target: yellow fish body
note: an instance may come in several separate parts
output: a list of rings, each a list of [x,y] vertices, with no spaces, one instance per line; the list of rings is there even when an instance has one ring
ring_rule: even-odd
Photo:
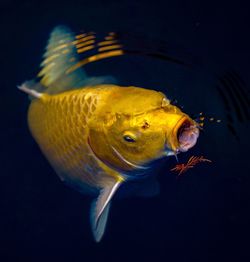
[[[172,105],[163,93],[137,87],[124,87],[108,84],[100,84],[79,87],[76,83],[83,83],[87,75],[76,66],[79,62],[75,53],[76,43],[72,39],[73,35],[68,29],[60,27],[55,29],[52,33],[43,64],[43,69],[40,74],[43,78],[39,83],[31,82],[22,84],[19,88],[34,98],[31,103],[28,114],[28,121],[31,132],[43,152],[61,179],[81,191],[86,192],[91,189],[99,194],[92,206],[91,213],[91,221],[93,234],[96,241],[100,241],[105,229],[111,200],[120,185],[129,180],[141,178],[149,171],[154,161],[160,158],[186,151],[195,145],[199,132],[195,122],[178,108]],[[72,61],[76,62],[72,70]],[[62,44],[62,39],[64,47],[59,48]],[[68,48],[66,53],[63,48]]]

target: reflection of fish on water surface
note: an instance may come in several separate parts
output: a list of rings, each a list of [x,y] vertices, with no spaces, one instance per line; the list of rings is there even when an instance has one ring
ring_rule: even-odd
[[[181,152],[185,152],[195,145],[199,134],[197,123],[170,102],[163,93],[138,87],[121,87],[107,82],[113,79],[109,77],[89,78],[82,68],[85,64],[108,57],[122,55],[124,51],[114,38],[113,34],[109,34],[104,41],[97,41],[94,33],[84,34],[75,36],[67,27],[57,27],[53,31],[49,40],[42,64],[42,69],[39,75],[42,79],[38,82],[32,81],[26,82],[18,88],[30,95],[32,99],[28,115],[29,126],[32,134],[43,152],[61,179],[82,192],[95,191],[98,195],[91,208],[91,218],[92,230],[96,241],[100,241],[105,229],[111,199],[120,186],[128,181],[135,180],[143,183],[155,160]],[[86,52],[86,56],[81,61],[78,55]]]

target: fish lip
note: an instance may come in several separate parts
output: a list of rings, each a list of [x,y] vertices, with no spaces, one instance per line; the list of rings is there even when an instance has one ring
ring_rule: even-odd
[[[182,152],[186,152],[187,151],[196,144],[199,134],[199,130],[196,122],[188,117],[189,116],[185,115],[179,119],[174,128],[172,133],[173,139],[171,146],[172,151],[176,153]],[[190,136],[188,136],[188,132],[186,132],[187,137],[185,142],[180,140],[184,140],[182,136],[183,136],[186,127],[190,129]]]
[[[178,125],[178,129],[176,135],[176,136],[178,143],[178,150],[181,152],[185,152],[187,151],[195,145],[199,136],[199,130],[197,126],[193,120],[187,118],[182,121],[180,125]]]
[[[174,152],[180,151],[179,150],[179,145],[178,136],[178,132],[179,128],[183,125],[184,122],[188,120],[188,117],[185,115],[181,117],[177,122],[172,131],[172,140],[168,146],[168,149]]]

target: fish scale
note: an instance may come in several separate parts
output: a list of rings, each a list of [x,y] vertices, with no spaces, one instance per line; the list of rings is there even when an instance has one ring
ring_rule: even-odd
[[[80,90],[76,90],[72,93],[71,91],[51,96],[44,95],[43,100],[36,100],[31,103],[28,120],[31,131],[40,146],[41,149],[61,178],[63,180],[67,180],[67,174],[70,174],[72,180],[72,176],[93,187],[98,187],[98,174],[100,171],[96,162],[92,160],[93,157],[86,142],[88,133],[87,125],[96,109],[97,100],[95,96],[90,94],[88,89],[82,89]],[[90,163],[91,170],[84,167],[84,163]]]

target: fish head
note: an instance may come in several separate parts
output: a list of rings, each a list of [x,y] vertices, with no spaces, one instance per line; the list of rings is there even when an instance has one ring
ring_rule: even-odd
[[[96,156],[104,162],[122,172],[138,171],[142,171],[151,167],[154,161],[163,157],[173,155],[181,152],[185,152],[195,145],[199,134],[198,124],[177,107],[171,104],[164,94],[151,90],[142,89],[136,98],[129,95],[127,98],[124,94],[118,99],[113,99],[110,103],[112,106],[112,111],[101,110],[106,113],[98,121],[98,127],[95,127],[90,130],[89,142],[92,149]],[[134,100],[131,105],[131,99]]]

